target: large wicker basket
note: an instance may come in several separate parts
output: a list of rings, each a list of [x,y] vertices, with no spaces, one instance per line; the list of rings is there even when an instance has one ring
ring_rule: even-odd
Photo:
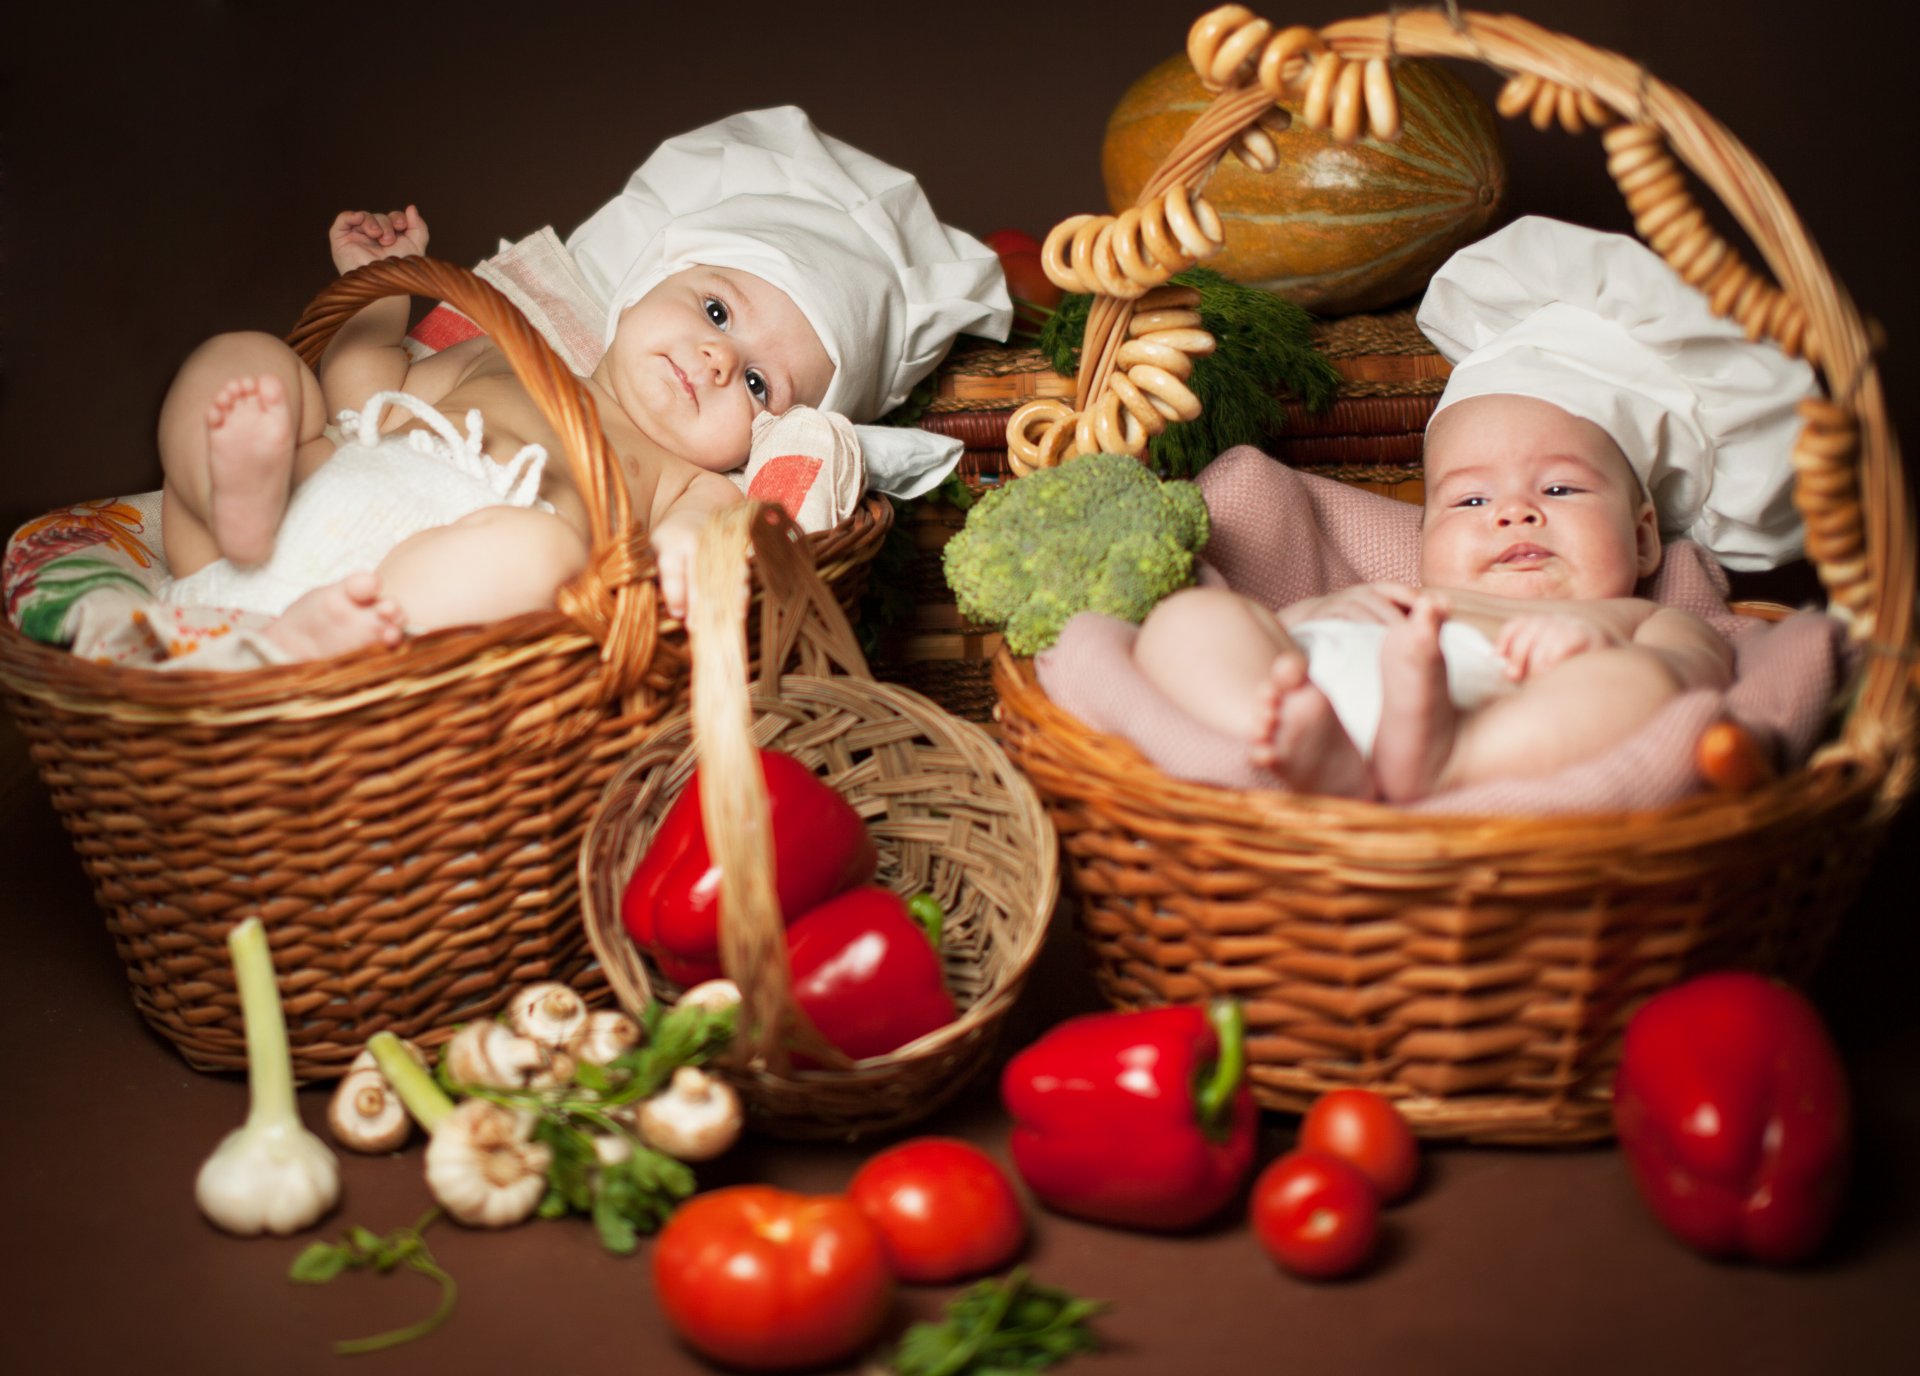
[[[1794,459],[1810,558],[1863,653],[1864,669],[1841,731],[1802,770],[1743,794],[1706,796],[1654,812],[1566,819],[1416,817],[1375,804],[1191,786],[1160,775],[1126,744],[1090,731],[1048,701],[1028,664],[1002,654],[995,664],[1005,746],[1046,799],[1068,857],[1068,877],[1105,994],[1123,1006],[1232,994],[1245,1001],[1256,1090],[1265,1106],[1297,1111],[1333,1087],[1361,1084],[1392,1096],[1421,1134],[1520,1143],[1581,1141],[1609,1133],[1609,1090],[1623,1023],[1645,996],[1698,969],[1737,963],[1791,975],[1805,971],[1859,884],[1915,773],[1914,521],[1865,328],[1770,176],[1730,135],[1683,95],[1628,61],[1507,17],[1409,12],[1273,34],[1233,7],[1195,25],[1198,64],[1225,89],[1145,192],[1150,198],[1178,180],[1191,191],[1272,97],[1250,73],[1310,64],[1346,64],[1354,79],[1306,68],[1315,88],[1371,92],[1401,54],[1476,58],[1511,75],[1499,108],[1577,130],[1625,117],[1605,134],[1609,163],[1648,242],[1752,333],[1808,355],[1822,371],[1829,399],[1807,403]],[[1780,285],[1750,270],[1693,205],[1673,155],[1724,201]],[[1097,302],[1084,357],[1100,359],[1108,328],[1126,332],[1127,299]],[[1088,407],[1101,395],[1098,371],[1083,372],[1077,401]]]
[[[849,1139],[914,1123],[947,1101],[990,1058],[1000,1026],[1039,950],[1058,895],[1057,839],[1035,792],[984,733],[909,690],[872,679],[850,629],[776,511],[727,512],[703,543],[693,629],[693,710],[665,719],[616,775],[589,822],[580,857],[580,884],[588,936],[622,1004],[637,1015],[651,1000],[678,994],[629,941],[619,917],[622,890],[667,809],[698,766],[704,827],[722,871],[722,960],[743,996],[734,1076],[757,1128],[791,1138]],[[881,855],[877,882],[903,895],[930,891],[946,913],[941,952],[946,981],[961,1010],[959,1019],[888,1054],[851,1062],[820,1040],[792,999],[782,918],[774,895],[765,792],[754,748],[779,748],[809,765],[850,801],[866,822]],[[731,597],[749,534],[767,591],[758,628],[760,676],[750,696],[739,599]],[[824,1068],[792,1069],[786,1048],[795,1038]]]
[[[464,269],[416,257],[373,264],[337,281],[315,300],[290,338],[308,359],[366,302],[407,291],[450,300],[495,338],[561,438],[593,520],[591,565],[551,612],[433,634],[334,660],[234,673],[171,674],[95,664],[0,627],[0,685],[91,880],[142,1015],[198,1069],[244,1066],[243,1021],[223,938],[232,923],[255,913],[267,921],[299,1077],[340,1075],[372,1032],[387,1030],[433,1044],[464,1020],[492,1012],[523,981],[578,976],[591,959],[577,916],[576,855],[588,812],[622,759],[687,692],[685,632],[661,610],[647,547],[589,395],[506,298]],[[891,518],[887,503],[874,498],[850,522],[809,540],[824,574],[851,600]]]

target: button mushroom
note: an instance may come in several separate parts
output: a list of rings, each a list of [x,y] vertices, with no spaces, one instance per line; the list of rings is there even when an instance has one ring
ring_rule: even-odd
[[[706,1161],[723,1153],[739,1139],[743,1122],[742,1106],[735,1090],[724,1081],[695,1067],[683,1066],[676,1070],[667,1089],[641,1103],[635,1118],[642,1138],[657,1150],[684,1162]]]
[[[520,1036],[552,1049],[561,1049],[585,1028],[589,1018],[589,1011],[584,1001],[570,987],[556,981],[542,981],[522,987],[508,1003],[507,1018],[509,1026]]]
[[[454,1084],[507,1089],[542,1088],[571,1079],[574,1060],[565,1052],[551,1049],[493,1020],[482,1020],[462,1026],[441,1052],[446,1073]]]
[[[398,1150],[408,1138],[412,1123],[405,1105],[393,1091],[370,1049],[361,1051],[339,1083],[329,1107],[328,1124],[337,1143],[351,1150],[374,1155]],[[419,1066],[426,1066],[425,1054],[410,1041],[401,1043]]]
[[[586,1020],[565,1045],[565,1050],[577,1060],[587,1064],[605,1065],[639,1044],[643,1035],[640,1025],[625,1014],[616,1010],[596,1010],[589,1014]]]

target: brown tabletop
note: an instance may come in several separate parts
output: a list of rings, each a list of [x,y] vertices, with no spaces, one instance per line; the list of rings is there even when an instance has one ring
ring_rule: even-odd
[[[1028,1261],[1039,1278],[1113,1304],[1097,1325],[1107,1349],[1074,1367],[1091,1372],[1865,1372],[1907,1370],[1919,1350],[1907,1310],[1920,1288],[1920,1225],[1912,1163],[1920,1157],[1919,1036],[1887,953],[1910,907],[1878,887],[1848,920],[1816,992],[1837,1033],[1859,1096],[1857,1174],[1836,1240],[1820,1263],[1784,1272],[1703,1261],[1670,1241],[1644,1211],[1617,1151],[1428,1147],[1418,1194],[1389,1213],[1390,1241],[1371,1271],[1341,1284],[1308,1284],[1275,1271],[1238,1215],[1194,1237],[1149,1237],[1036,1213]],[[351,1274],[321,1288],[290,1285],[285,1269],[304,1244],[358,1222],[380,1231],[415,1220],[428,1206],[418,1143],[394,1157],[343,1156],[343,1203],[319,1228],[290,1239],[239,1240],[219,1233],[197,1213],[191,1186],[199,1162],[246,1111],[244,1080],[193,1072],[139,1018],[76,859],[12,739],[0,816],[8,842],[0,904],[11,920],[18,995],[0,1002],[0,1028],[18,1051],[0,1160],[9,1203],[7,1307],[0,1370],[43,1372],[319,1373],[346,1370],[611,1373],[706,1371],[664,1328],[649,1285],[647,1254],[608,1256],[585,1220],[536,1223],[494,1234],[438,1224],[428,1240],[461,1289],[452,1320],[422,1343],[351,1359],[331,1355],[330,1342],[404,1324],[431,1312],[437,1291],[419,1276]],[[703,1187],[753,1179],[817,1193],[840,1190],[873,1146],[795,1145],[754,1138],[699,1173]],[[1062,1015],[1096,1006],[1068,923],[1061,923],[1006,1032],[1010,1048]],[[1005,1155],[1007,1124],[986,1078],[924,1125]],[[904,1289],[891,1331],[935,1312],[952,1288]],[[1914,827],[1903,825],[1880,876],[1910,876]],[[1262,1160],[1291,1143],[1294,1119],[1266,1116]],[[326,1092],[310,1088],[300,1096],[308,1125],[321,1128]]]

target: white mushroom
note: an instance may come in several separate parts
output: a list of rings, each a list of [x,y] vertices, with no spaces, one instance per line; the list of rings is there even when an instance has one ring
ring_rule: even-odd
[[[711,1012],[719,1012],[740,1004],[741,996],[738,986],[731,980],[722,978],[709,980],[695,985],[684,991],[676,1002],[676,1006],[689,1005],[706,1009]]]
[[[572,1078],[573,1058],[563,1051],[552,1050],[490,1019],[464,1025],[445,1046],[442,1055],[447,1074],[454,1084],[510,1089],[543,1088]]]
[[[605,1065],[639,1044],[643,1035],[641,1027],[635,1020],[616,1010],[596,1010],[589,1014],[584,1023],[565,1045],[565,1050],[581,1063]]]
[[[403,1101],[394,1093],[371,1050],[362,1050],[339,1083],[329,1107],[328,1124],[336,1141],[351,1150],[373,1154],[393,1152],[404,1144],[410,1133],[412,1120]],[[425,1055],[413,1042],[401,1043],[417,1064],[426,1066]]]
[[[551,1150],[531,1139],[535,1115],[476,1098],[463,1101],[433,1131],[426,1151],[425,1174],[432,1195],[457,1221],[480,1227],[503,1227],[522,1221],[533,1212],[546,1192]]]
[[[542,981],[524,987],[514,995],[507,1008],[508,1022],[514,1032],[539,1044],[554,1049],[561,1049],[585,1027],[589,1014],[586,1004],[570,987],[556,981]]]
[[[652,1147],[679,1160],[691,1162],[709,1160],[728,1150],[739,1138],[744,1117],[737,1092],[724,1081],[697,1068],[684,1065],[676,1070],[667,1089],[641,1103],[635,1116],[641,1136]]]

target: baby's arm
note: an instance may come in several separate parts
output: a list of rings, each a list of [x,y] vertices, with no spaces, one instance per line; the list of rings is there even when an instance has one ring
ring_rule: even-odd
[[[409,298],[402,294],[368,304],[339,329],[326,351],[317,370],[329,419],[347,407],[358,408],[375,392],[404,388],[411,363],[403,343],[409,317]],[[429,228],[415,205],[385,214],[356,211],[342,212],[328,232],[335,271],[344,273],[378,260],[423,255],[429,242]]]
[[[1658,607],[1635,631],[1632,643],[1650,651],[1665,662],[1683,691],[1701,687],[1724,688],[1732,682],[1734,657],[1731,644],[1703,620],[1692,614],[1673,607]]]
[[[650,542],[655,554],[663,598],[669,615],[684,620],[687,610],[693,564],[700,531],[712,514],[744,499],[731,480],[712,472],[700,472],[664,510],[655,514],[650,532]]]

